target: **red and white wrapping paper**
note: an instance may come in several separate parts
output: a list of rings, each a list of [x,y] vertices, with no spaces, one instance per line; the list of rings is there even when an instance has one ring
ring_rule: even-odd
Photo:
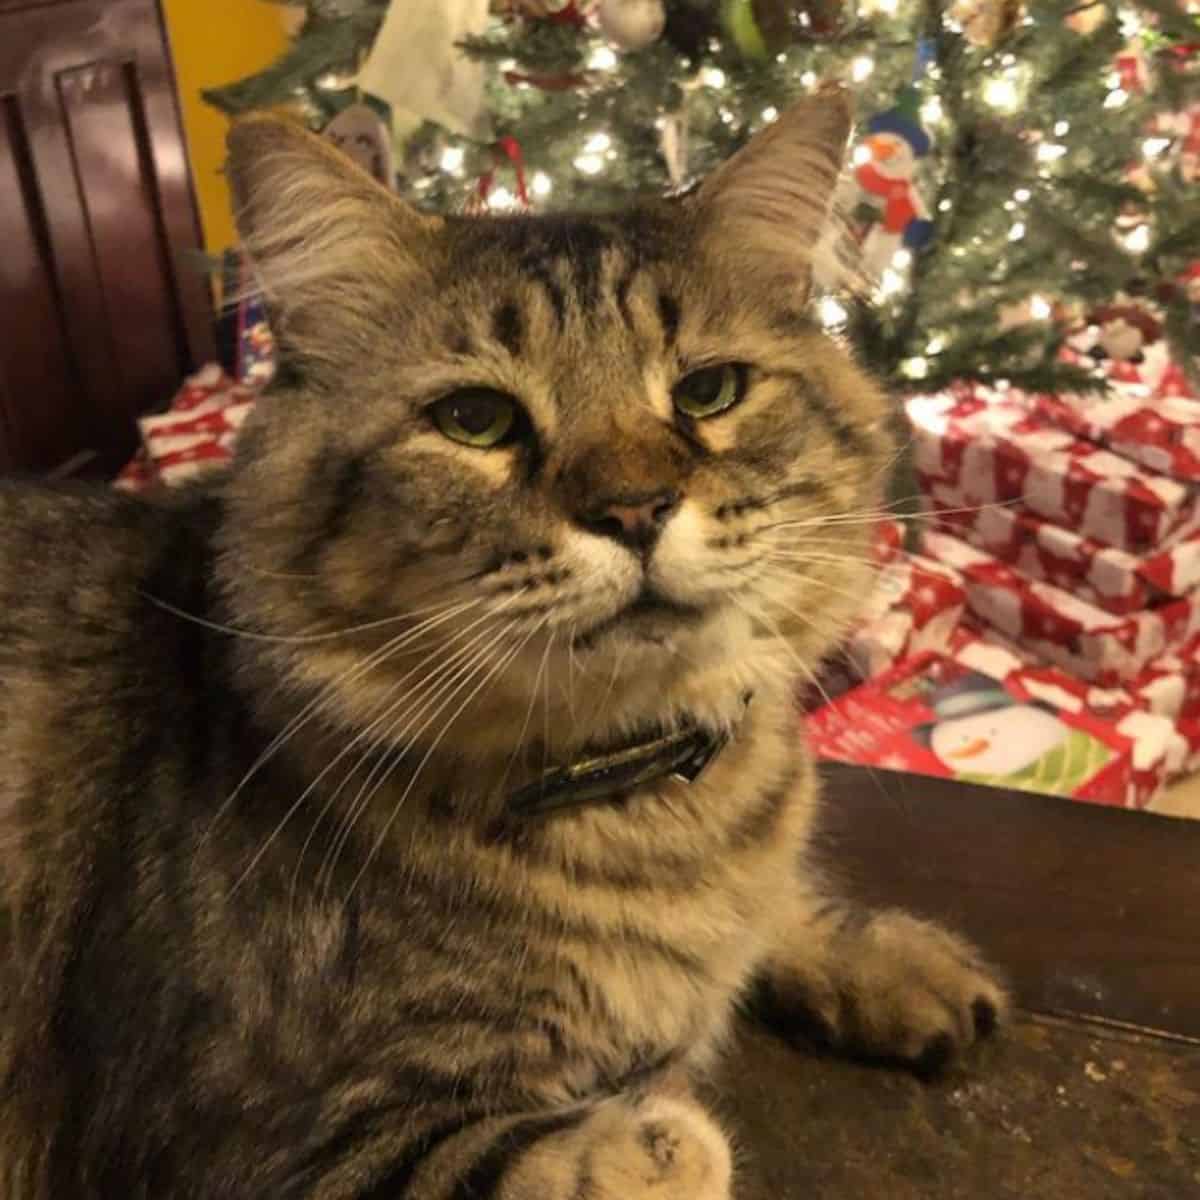
[[[1200,594],[1193,593],[1152,609],[1118,615],[1098,608],[1061,589],[1025,577],[1005,563],[956,538],[936,531],[928,531],[923,538],[924,553],[958,571],[963,578],[968,607],[979,619],[1043,659],[1086,681],[1108,686],[1135,679],[1155,658],[1181,645],[1200,631]]]
[[[965,490],[929,481],[926,496],[928,510],[935,526],[1012,565],[1025,576],[1068,590],[1075,596],[1112,613],[1124,614],[1155,606],[1172,597],[1182,596],[1200,585],[1200,529],[1193,518],[1191,531],[1171,548],[1141,557],[1100,543],[1015,505],[970,505]]]
[[[956,572],[942,564],[919,556],[901,553],[881,570],[872,595],[862,615],[861,623],[847,643],[845,653],[851,665],[860,678],[868,678],[886,669],[899,659],[926,651],[944,651],[965,610],[966,598],[962,582]]]
[[[1200,481],[1200,399],[1152,393],[1149,388],[1133,385],[1117,385],[1110,393],[1098,396],[1070,394],[1034,394],[1031,399],[1036,408],[1050,420],[1081,436],[1103,443],[1117,453],[1159,473],[1195,483]]]
[[[162,484],[175,485],[218,468],[230,460],[238,431],[254,404],[258,393],[255,388],[236,383],[215,364],[211,364],[186,380],[167,413],[140,418],[139,424],[145,451],[151,467]]]
[[[914,461],[924,489],[940,483],[962,490],[973,504],[1022,501],[1029,509],[1055,523],[1064,524],[1100,542],[1140,555],[1163,546],[1193,518],[1197,504],[1191,489],[1181,482],[1148,472],[1126,459],[1057,427],[1008,393],[978,389],[915,397],[907,405],[914,436]]]
[[[1185,735],[1169,720],[1137,710],[1101,714],[1077,700],[1073,681],[1060,673],[1058,683],[1043,670],[1040,685],[1011,672],[982,670],[980,664],[929,654],[906,659],[806,718],[809,741],[817,757],[1072,798],[1111,806],[1145,808],[1166,782],[1182,772],[1194,750]]]

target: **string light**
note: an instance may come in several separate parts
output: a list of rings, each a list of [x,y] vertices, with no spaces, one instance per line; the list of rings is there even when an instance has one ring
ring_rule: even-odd
[[[1128,94],[1121,87],[1110,91],[1103,102],[1103,107],[1108,108],[1118,108],[1123,106],[1128,100]]]
[[[576,169],[585,174],[594,175],[602,171],[604,167],[604,159],[598,154],[585,154],[578,155],[574,160],[574,165]]]
[[[921,379],[926,377],[928,373],[928,361],[922,356],[917,356],[901,362],[900,367],[903,374],[912,379]]]
[[[860,145],[855,147],[852,153],[852,161],[855,166],[862,166],[871,161],[873,157],[871,149],[865,145]]]
[[[1052,308],[1049,302],[1045,298],[1040,295],[1035,294],[1030,297],[1029,304],[1029,310],[1033,319],[1038,320],[1044,320],[1049,318],[1052,312]]]
[[[515,197],[509,190],[501,186],[494,189],[489,195],[487,201],[489,207],[498,210],[511,208],[515,202]]]
[[[1018,221],[1013,224],[1010,229],[1008,235],[1008,240],[1015,242],[1021,240],[1025,236],[1026,228],[1024,222]]]
[[[461,172],[465,155],[462,147],[445,147],[439,159],[442,170],[452,174],[457,174]]]
[[[859,56],[852,61],[851,68],[851,75],[853,80],[860,83],[865,81],[874,72],[875,64],[873,59],[867,56]]]
[[[715,89],[720,89],[725,86],[727,78],[725,72],[718,68],[712,67],[706,67],[701,71],[700,76],[701,82],[706,86]]]
[[[902,275],[890,267],[883,269],[878,290],[879,297],[885,299],[904,291],[905,283]]]
[[[1032,194],[1029,189],[1023,187],[1015,190],[1012,197],[1017,201],[1022,203],[1026,202],[1030,199]]]
[[[952,202],[948,199],[942,199],[937,206],[939,212],[948,212],[952,207]]]
[[[948,341],[943,335],[939,334],[933,337],[926,346],[926,354],[937,356],[945,347]]]
[[[774,122],[779,117],[778,109],[773,106],[769,106],[763,110],[761,115],[763,120],[768,123]]]
[[[1142,144],[1142,148],[1143,156],[1147,158],[1153,158],[1165,152],[1171,145],[1171,138],[1155,137],[1144,140]]]
[[[1141,224],[1135,228],[1122,239],[1126,248],[1133,253],[1139,254],[1143,253],[1148,249],[1150,242],[1150,228],[1148,224]]]
[[[552,181],[548,175],[542,171],[534,172],[531,181],[531,189],[535,195],[542,197],[549,195],[553,187]]]
[[[817,77],[815,73],[807,69],[800,77],[800,82],[806,89],[810,89],[816,86],[817,82]]]
[[[826,329],[833,329],[845,324],[848,317],[848,313],[844,306],[834,298],[828,296],[821,299],[818,305],[818,311],[821,322]]]
[[[922,117],[928,125],[942,120],[944,113],[943,107],[939,97],[935,95],[926,100],[921,106],[920,110]]]
[[[1019,102],[1019,97],[1017,89],[1013,82],[1007,79],[990,79],[984,86],[982,94],[985,102],[991,107],[1005,111],[1015,111]]]
[[[612,142],[611,136],[604,132],[599,132],[589,136],[587,140],[584,144],[584,154],[598,154],[603,153],[611,148]]]
[[[911,251],[906,248],[901,248],[894,253],[892,261],[894,266],[901,270],[905,270],[911,265],[913,257]]]
[[[1053,126],[1053,132],[1056,137],[1060,137],[1064,136],[1069,132],[1070,126],[1066,120],[1060,120]]]
[[[1039,162],[1047,163],[1055,161],[1065,155],[1067,151],[1066,147],[1060,144],[1043,142],[1037,146],[1036,157]]]
[[[616,53],[609,46],[601,45],[594,48],[588,58],[586,64],[589,69],[598,70],[612,70],[617,66],[618,60]]]

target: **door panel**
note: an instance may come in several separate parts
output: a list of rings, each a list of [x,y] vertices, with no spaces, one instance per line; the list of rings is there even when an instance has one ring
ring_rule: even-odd
[[[200,240],[161,13],[155,0],[68,0],[47,4],[0,0],[0,299],[0,470],[47,471],[81,451],[96,451],[98,465],[114,470],[136,446],[135,416],[168,400],[181,375],[213,354],[211,297],[199,264]]]

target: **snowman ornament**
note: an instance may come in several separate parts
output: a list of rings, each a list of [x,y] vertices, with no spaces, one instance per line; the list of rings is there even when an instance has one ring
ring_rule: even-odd
[[[901,248],[915,251],[926,245],[932,236],[933,226],[929,211],[914,181],[918,161],[931,151],[931,140],[917,121],[917,98],[914,90],[908,89],[895,108],[876,115],[867,124],[865,137],[856,153],[855,179],[860,190],[860,202],[875,211],[875,217],[863,238],[861,246],[864,268],[877,277]]]

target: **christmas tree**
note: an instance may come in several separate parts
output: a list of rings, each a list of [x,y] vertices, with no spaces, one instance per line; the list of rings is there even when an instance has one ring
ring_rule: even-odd
[[[899,389],[932,390],[963,379],[1050,391],[1098,386],[1097,374],[1060,354],[1065,338],[1107,307],[1152,311],[1179,363],[1197,378],[1200,197],[1199,179],[1200,25],[1197,0],[954,0],[491,0],[309,0],[291,52],[266,72],[208,95],[229,114],[283,104],[320,128],[346,108],[371,104],[392,130],[397,189],[420,206],[446,211],[612,207],[639,191],[685,189],[792,101],[828,79],[845,80],[856,95],[860,122],[844,199],[858,238],[868,287],[819,297],[816,311],[828,327],[852,339],[864,361]]]

